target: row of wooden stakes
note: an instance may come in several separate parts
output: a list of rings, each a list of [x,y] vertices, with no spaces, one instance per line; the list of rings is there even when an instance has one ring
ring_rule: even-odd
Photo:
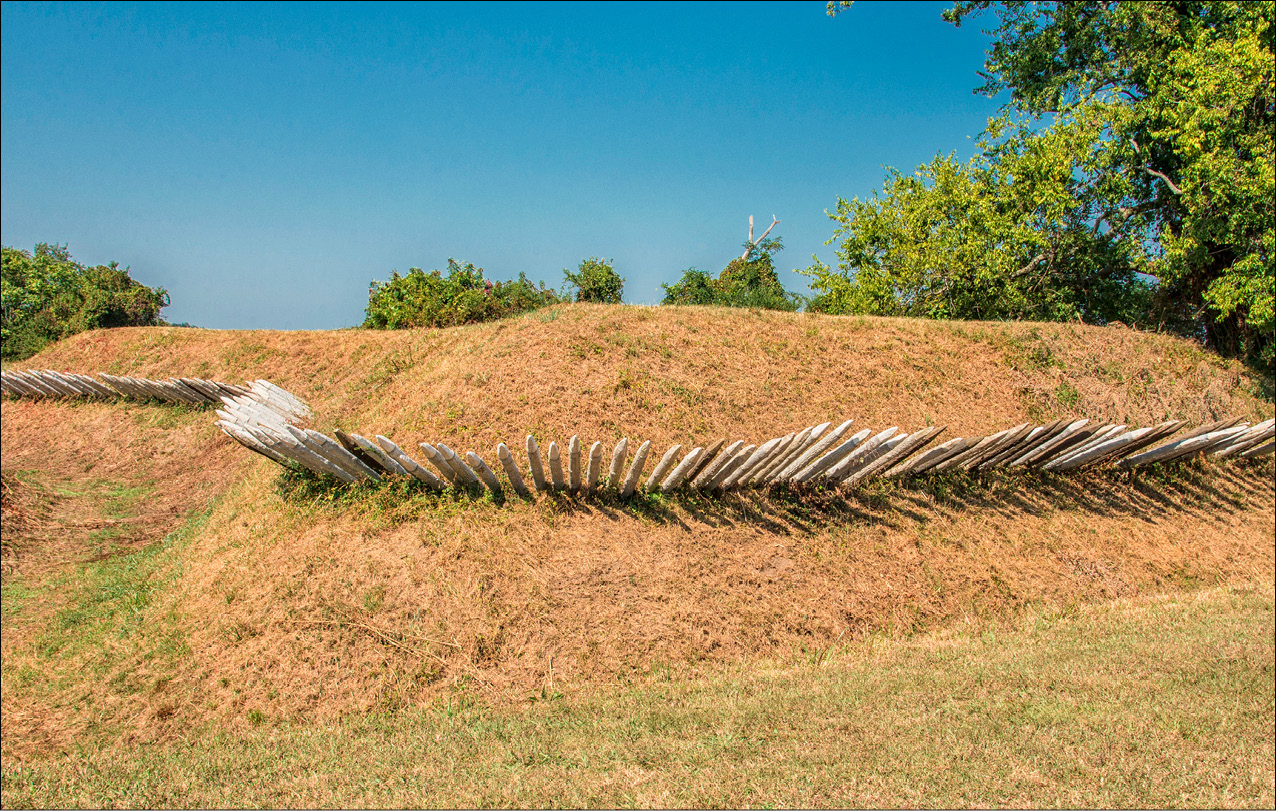
[[[227,398],[246,397],[251,399],[275,401],[291,420],[309,419],[311,412],[306,404],[287,391],[266,380],[257,380],[238,385],[187,377],[157,380],[100,373],[96,376],[50,370],[0,371],[0,392],[14,397],[42,399],[49,398],[122,399],[137,401],[156,401],[186,405],[221,404]]]
[[[1128,431],[1125,425],[1091,424],[1085,419],[1037,425],[1024,424],[985,436],[956,438],[925,450],[946,428],[933,426],[908,435],[893,427],[876,433],[867,428],[851,435],[853,420],[816,425],[756,445],[722,440],[684,452],[680,443],[668,448],[640,486],[652,446],[644,441],[630,459],[628,438],[620,439],[608,457],[601,441],[588,446],[573,435],[564,451],[552,441],[544,454],[534,436],[526,436],[525,451],[531,487],[512,451],[500,442],[493,453],[509,487],[521,497],[558,491],[587,495],[607,486],[627,499],[641,486],[645,491],[668,493],[684,487],[710,494],[742,489],[815,482],[852,486],[871,479],[1016,467],[1062,472],[1114,463],[1128,469],[1204,455],[1258,457],[1273,453],[1273,419],[1253,425],[1237,420],[1212,422],[1157,445],[1186,427],[1180,420]],[[385,475],[411,476],[435,490],[450,487],[488,490],[500,497],[505,487],[492,466],[472,450],[462,456],[443,443],[418,443],[426,464],[417,461],[390,438],[376,434],[375,440],[338,430],[333,437],[292,423],[267,407],[234,402],[218,412],[220,426],[232,439],[281,464],[294,463],[319,474],[331,475],[347,482],[378,481]]]
[[[927,449],[946,429],[932,426],[908,435],[893,427],[874,434],[869,428],[850,434],[854,420],[816,425],[756,445],[722,440],[686,451],[678,443],[667,449],[641,487],[648,491],[666,493],[685,487],[707,493],[815,482],[852,486],[877,477],[888,478],[1017,467],[1063,472],[1114,464],[1126,470],[1201,456],[1257,458],[1273,454],[1274,419],[1251,425],[1238,419],[1208,423],[1181,434],[1187,423],[1175,420],[1139,429],[1082,419],[1038,425],[1023,424],[985,436],[955,438]],[[267,380],[253,380],[241,386],[185,377],[156,380],[100,374],[96,376],[41,370],[0,372],[0,391],[16,397],[118,398],[188,404],[217,403],[218,426],[232,439],[284,466],[292,464],[351,483],[380,480],[385,475],[411,476],[430,487],[486,488],[499,495],[504,491],[501,479],[477,453],[467,452],[463,458],[444,443],[419,443],[428,467],[415,460],[388,437],[377,435],[374,441],[338,430],[333,437],[303,426],[312,413],[305,401]],[[628,498],[639,488],[652,446],[642,442],[630,460],[627,437],[613,447],[604,473],[604,445],[594,441],[587,451],[577,435],[570,439],[565,453],[552,441],[543,456],[535,437],[528,435],[525,446],[530,489],[511,450],[501,442],[494,453],[510,487],[521,496],[558,491],[591,493],[606,485]]]

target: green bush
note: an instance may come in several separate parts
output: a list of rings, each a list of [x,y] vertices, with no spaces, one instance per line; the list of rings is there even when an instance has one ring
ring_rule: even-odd
[[[494,320],[558,303],[559,296],[542,285],[533,285],[521,272],[517,281],[493,282],[484,279],[483,270],[470,263],[461,264],[449,258],[447,276],[437,269],[428,273],[412,267],[405,276],[393,271],[388,282],[371,281],[364,328],[395,329],[419,327],[443,327]]]
[[[715,303],[716,295],[713,277],[708,273],[693,267],[685,270],[680,280],[672,285],[662,284],[661,288],[666,292],[661,305],[710,305]]]
[[[793,311],[797,310],[801,302],[800,297],[785,290],[778,278],[772,256],[782,248],[782,242],[777,238],[746,244],[747,252],[745,256],[733,259],[715,280],[710,274],[695,268],[685,270],[680,280],[672,285],[662,284],[665,294],[662,305],[711,305]]]
[[[624,280],[614,269],[610,262],[596,257],[591,257],[581,262],[578,271],[574,273],[566,269],[563,271],[569,288],[575,288],[575,301],[614,304],[621,304]]]
[[[127,268],[120,268],[117,263],[86,267],[72,260],[66,245],[39,243],[33,253],[5,246],[0,251],[0,355],[8,359],[21,359],[36,353],[49,343],[83,331],[98,328],[163,325],[160,310],[171,302],[165,288],[150,288],[132,279]]]

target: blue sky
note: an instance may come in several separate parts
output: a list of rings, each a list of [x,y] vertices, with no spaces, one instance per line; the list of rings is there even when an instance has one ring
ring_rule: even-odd
[[[592,255],[611,259],[626,280],[626,301],[658,303],[661,282],[674,282],[688,266],[717,273],[742,248],[750,213],[763,228],[776,215],[786,249],[776,257],[788,288],[807,293],[805,279],[788,271],[808,265],[813,253],[832,261],[830,210],[838,197],[866,196],[882,184],[884,164],[907,170],[942,151],[965,155],[998,102],[973,94],[988,42],[976,23],[955,28],[939,19],[945,3],[862,3],[830,20],[822,3],[640,4],[37,4],[4,2],[0,14],[0,235],[4,245],[30,250],[37,241],[67,243],[75,259],[91,265],[117,259],[145,284],[166,286],[173,297],[166,318],[212,328],[327,329],[361,323],[370,279],[386,279],[392,269],[445,267],[449,256],[484,267],[490,280],[526,275],[558,288],[563,270]]]

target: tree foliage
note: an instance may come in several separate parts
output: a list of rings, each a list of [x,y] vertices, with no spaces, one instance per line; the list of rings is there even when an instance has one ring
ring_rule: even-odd
[[[1024,3],[959,2],[944,17],[955,24],[991,10],[997,23],[980,93],[1009,92],[1010,101],[989,125],[969,163],[940,156],[908,177],[892,171],[882,189],[867,200],[839,200],[834,214],[838,269],[816,263],[806,270],[817,293],[811,308],[831,312],[888,312],[954,318],[1080,318],[1097,324],[1117,319],[1177,330],[1203,339],[1223,354],[1247,356],[1272,369],[1275,111],[1272,3],[1204,2],[1149,3],[1133,2]]]
[[[624,280],[615,270],[611,262],[597,257],[591,257],[581,262],[577,271],[573,272],[567,269],[563,271],[568,286],[575,289],[574,299],[578,302],[587,302],[617,304],[622,303],[622,296]]]
[[[387,282],[371,281],[364,328],[395,329],[419,327],[441,327],[493,320],[558,303],[558,296],[543,285],[533,285],[522,272],[516,281],[492,282],[485,279],[483,270],[468,262],[461,264],[449,258],[447,276],[437,269],[428,273],[414,266],[404,276],[394,271]]]
[[[706,272],[693,268],[686,269],[677,283],[661,285],[665,293],[662,305],[711,305],[795,311],[801,303],[800,297],[785,290],[778,277],[772,256],[783,248],[780,238],[767,238],[758,241],[745,243],[746,252],[744,256],[735,258],[721,271],[716,279]]]
[[[127,267],[121,269],[117,263],[87,267],[73,260],[66,245],[39,243],[32,253],[7,246],[0,249],[0,351],[4,358],[23,358],[32,355],[49,343],[86,330],[126,326],[150,326],[164,324],[159,312],[171,302],[165,288],[150,288],[131,278]]]

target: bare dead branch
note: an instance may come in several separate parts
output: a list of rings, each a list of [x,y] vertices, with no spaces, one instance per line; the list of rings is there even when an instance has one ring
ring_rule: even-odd
[[[1173,194],[1181,196],[1183,192],[1170,178],[1163,173],[1146,166],[1143,169],[1146,173],[1162,180]]]
[[[773,214],[773,221],[759,239],[755,241],[753,238],[753,232],[754,220],[752,215],[749,216],[749,227],[748,244],[745,250],[740,257],[741,261],[747,259],[749,252],[764,240],[770,232],[779,221]]]

